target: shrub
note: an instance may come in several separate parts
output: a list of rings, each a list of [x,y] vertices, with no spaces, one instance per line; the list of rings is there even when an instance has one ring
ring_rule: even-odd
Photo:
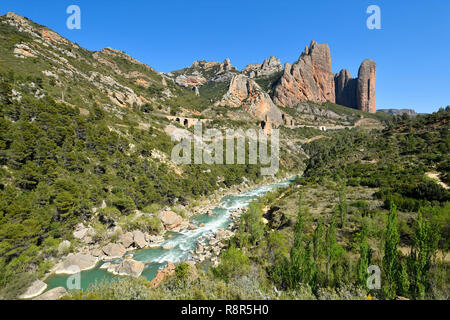
[[[228,281],[233,277],[237,277],[244,274],[248,271],[250,267],[250,263],[249,258],[242,252],[233,246],[221,254],[221,261],[218,267],[214,269],[214,272],[218,278]]]

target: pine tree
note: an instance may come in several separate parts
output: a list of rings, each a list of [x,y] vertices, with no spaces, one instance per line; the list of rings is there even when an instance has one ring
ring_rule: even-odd
[[[398,254],[399,237],[397,212],[395,204],[391,203],[390,211],[388,218],[388,222],[385,234],[385,242],[384,249],[383,266],[385,278],[383,289],[385,297],[389,299],[395,298],[397,292],[398,272],[399,269]]]

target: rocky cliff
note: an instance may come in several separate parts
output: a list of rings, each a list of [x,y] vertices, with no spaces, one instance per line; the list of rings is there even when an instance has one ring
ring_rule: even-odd
[[[335,91],[336,103],[342,105],[353,108],[356,108],[356,97],[357,79],[352,79],[350,73],[347,69],[343,69],[339,73],[335,75]]]
[[[372,113],[376,113],[375,106],[375,94],[376,72],[376,63],[373,61],[368,59],[363,61],[359,69],[358,78],[354,79],[351,76],[348,70],[344,69],[340,71],[340,73],[335,75],[335,89],[336,103],[349,107]]]
[[[330,50],[327,44],[319,44],[315,41],[312,41],[309,47],[306,47],[304,52],[300,56],[299,60],[292,65],[286,63],[283,76],[275,88],[273,95],[274,102],[279,105],[287,107],[292,107],[303,101],[310,101],[320,103],[328,101],[335,102],[335,94],[334,75],[331,70],[331,61]]]
[[[375,105],[375,93],[376,71],[376,63],[372,60],[368,59],[364,60],[359,69],[358,76],[356,95],[356,103],[358,109],[367,112],[374,113],[376,112]]]
[[[173,71],[167,75],[173,77],[178,85],[186,87],[197,87],[203,85],[208,82],[221,82],[230,81],[233,76],[238,72],[231,62],[229,58],[226,58],[222,63],[211,61],[196,61],[189,67],[179,70]]]
[[[263,77],[271,75],[274,73],[279,72],[283,70],[283,67],[279,58],[275,58],[274,56],[269,57],[271,58],[266,58],[262,64],[251,64],[246,66],[241,72],[251,78]]]
[[[282,122],[282,113],[275,105],[268,94],[264,92],[254,80],[250,79],[244,75],[236,75],[232,79],[227,93],[223,97],[223,98],[218,104],[223,106],[236,107],[244,106],[245,110],[260,120],[266,122],[270,122],[276,126],[280,125]]]

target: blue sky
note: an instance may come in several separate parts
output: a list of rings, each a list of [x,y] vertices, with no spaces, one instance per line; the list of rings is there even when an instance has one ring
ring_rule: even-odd
[[[305,47],[312,40],[329,43],[331,51],[333,73],[347,67],[355,78],[360,64],[366,57],[375,60],[378,68],[376,92],[377,108],[413,108],[419,112],[431,112],[450,104],[450,0],[403,0],[389,1],[373,0],[319,1],[229,0],[225,1],[211,0],[84,1],[47,0],[33,1],[1,0],[0,5],[0,14],[14,11],[52,29],[89,50],[98,50],[108,46],[122,50],[159,71],[167,72],[191,65],[194,60],[222,61],[229,56],[232,63],[240,69],[251,63],[261,63],[265,57],[272,55],[281,58],[282,63],[296,61]],[[80,5],[82,13],[82,30],[69,30],[66,26],[66,8],[72,4]],[[366,27],[367,7],[374,4],[381,8],[381,30],[370,30]]]

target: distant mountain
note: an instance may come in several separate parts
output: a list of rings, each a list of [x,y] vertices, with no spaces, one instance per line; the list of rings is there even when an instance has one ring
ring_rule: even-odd
[[[395,115],[400,116],[404,114],[406,114],[410,116],[411,117],[415,117],[419,114],[412,109],[378,109],[377,111],[383,112],[391,115]]]

